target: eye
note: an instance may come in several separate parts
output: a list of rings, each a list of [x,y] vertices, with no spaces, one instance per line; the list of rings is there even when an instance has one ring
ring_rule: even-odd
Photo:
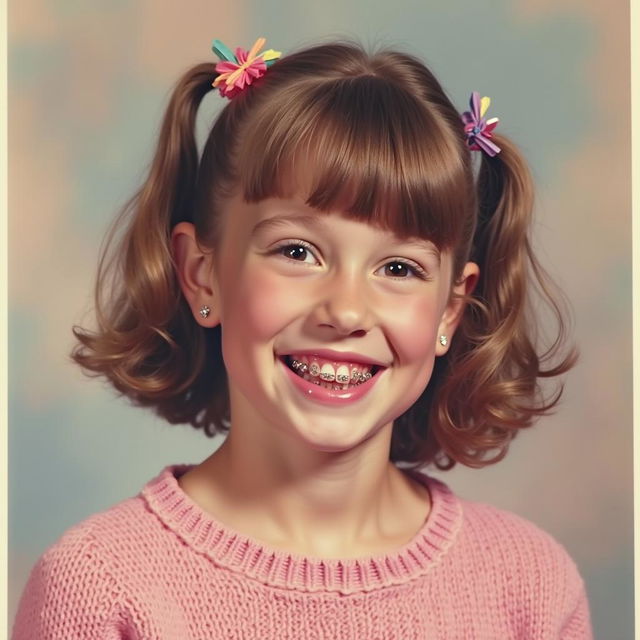
[[[428,274],[421,266],[416,263],[398,259],[393,259],[392,261],[388,262],[384,265],[384,274],[394,279],[411,279],[416,277],[422,280],[428,280],[429,278]]]
[[[315,257],[314,251],[311,245],[303,241],[295,240],[297,241],[288,241],[274,248],[272,253],[276,253],[290,260],[308,264],[316,264],[319,262]],[[311,261],[307,260],[312,257]]]

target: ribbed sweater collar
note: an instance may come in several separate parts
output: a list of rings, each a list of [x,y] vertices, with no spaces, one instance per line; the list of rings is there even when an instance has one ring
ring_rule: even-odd
[[[165,467],[161,473],[145,485],[140,494],[151,509],[165,525],[196,551],[205,555],[219,565],[268,585],[308,592],[324,591],[348,594],[404,583],[429,571],[443,556],[454,541],[462,521],[461,504],[445,484],[420,472],[405,470],[429,489],[432,505],[429,514],[422,527],[409,542],[395,551],[381,555],[350,559],[322,559],[315,557],[306,557],[270,547],[225,525],[206,512],[183,491],[176,479],[195,465],[177,464]]]

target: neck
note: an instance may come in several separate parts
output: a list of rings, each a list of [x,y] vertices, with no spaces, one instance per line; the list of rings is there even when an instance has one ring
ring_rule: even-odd
[[[339,452],[318,451],[275,430],[262,439],[239,421],[234,423],[227,438],[220,448],[191,473],[193,482],[185,480],[182,484],[200,495],[192,496],[213,514],[234,528],[274,546],[310,555],[337,557],[364,555],[367,551],[407,543],[421,526],[428,510],[428,492],[408,478],[388,460],[392,423],[386,425],[356,448]]]

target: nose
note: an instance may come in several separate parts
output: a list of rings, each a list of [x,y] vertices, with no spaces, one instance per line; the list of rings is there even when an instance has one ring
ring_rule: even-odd
[[[350,335],[354,333],[367,333],[371,330],[374,320],[370,292],[365,279],[362,274],[355,271],[338,270],[334,277],[326,280],[320,294],[319,302],[315,310],[315,320],[317,326],[327,326],[332,328],[341,335]]]

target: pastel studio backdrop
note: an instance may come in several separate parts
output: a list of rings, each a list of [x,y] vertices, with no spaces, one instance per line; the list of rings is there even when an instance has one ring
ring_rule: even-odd
[[[228,45],[250,47],[258,36],[266,36],[267,46],[283,51],[333,36],[355,37],[364,42],[394,44],[427,60],[461,111],[473,89],[492,98],[490,115],[500,117],[499,129],[520,144],[530,162],[538,185],[536,241],[547,266],[565,288],[575,311],[575,336],[583,356],[567,380],[565,397],[558,413],[518,436],[506,460],[486,470],[457,469],[442,476],[459,494],[518,512],[553,534],[571,552],[587,582],[596,634],[609,640],[632,638],[632,524],[630,150],[628,4],[621,2],[554,0],[435,1],[415,0],[302,3],[294,0],[209,2],[95,0],[90,3],[44,0],[9,0],[9,255],[10,530],[9,621],[13,619],[18,598],[36,558],[72,524],[135,493],[167,463],[202,461],[218,444],[188,426],[169,426],[143,410],[131,407],[96,380],[86,379],[66,358],[72,345],[71,324],[82,322],[89,308],[99,246],[108,224],[145,175],[171,85],[189,65],[215,59],[209,48],[214,36]],[[224,102],[216,92],[205,97],[200,118],[201,132]]]

